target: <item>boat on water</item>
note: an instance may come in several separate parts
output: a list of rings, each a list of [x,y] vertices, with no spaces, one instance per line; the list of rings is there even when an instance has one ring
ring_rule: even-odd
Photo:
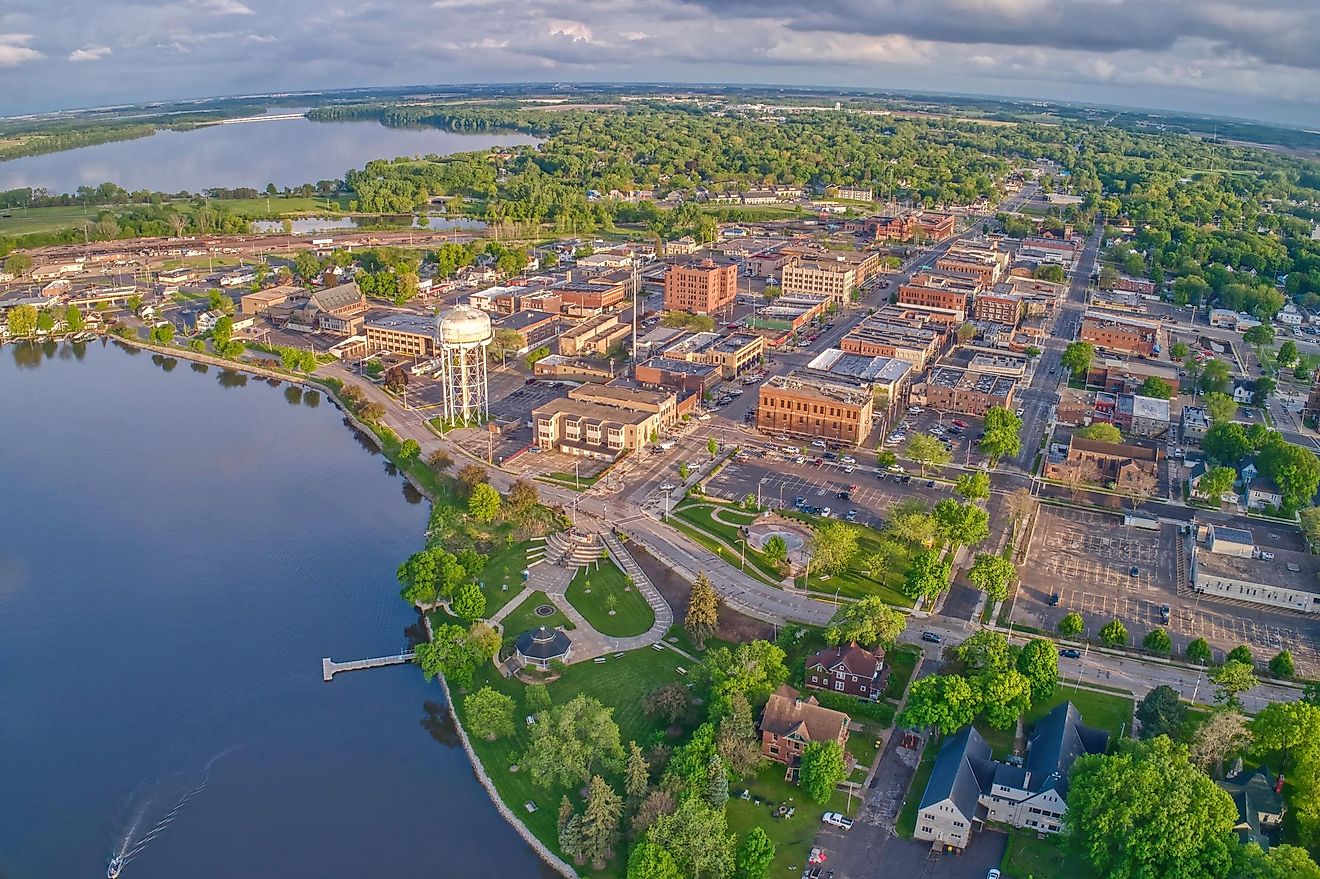
[[[110,862],[107,869],[107,879],[118,879],[124,863],[122,856],[116,855]]]

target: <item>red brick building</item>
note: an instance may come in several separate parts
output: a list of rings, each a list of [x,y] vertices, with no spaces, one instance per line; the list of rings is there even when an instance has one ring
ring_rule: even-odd
[[[1093,345],[1097,348],[1118,353],[1149,358],[1159,350],[1160,326],[1157,322],[1128,317],[1123,315],[1093,312],[1087,312],[1084,317],[1081,326],[1080,339]]]
[[[763,756],[789,767],[788,775],[794,776],[803,751],[813,741],[836,741],[845,748],[848,737],[849,714],[822,707],[814,697],[803,699],[800,693],[787,685],[782,685],[768,700],[761,719],[762,747]]]
[[[737,266],[733,264],[719,264],[709,259],[698,262],[671,266],[666,272],[664,279],[664,306],[666,310],[706,315],[717,313],[733,302],[737,293]]]
[[[974,312],[976,319],[1015,326],[1021,321],[1023,306],[1021,298],[1012,294],[999,294],[985,293],[977,296],[974,305]]]
[[[867,650],[854,643],[846,646],[827,647],[806,660],[805,686],[814,689],[828,690],[867,700],[877,700],[882,694],[890,672],[884,664],[884,651],[878,647],[875,651]]]

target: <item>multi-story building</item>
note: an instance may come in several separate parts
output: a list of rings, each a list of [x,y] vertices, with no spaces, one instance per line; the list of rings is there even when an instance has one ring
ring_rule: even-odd
[[[808,688],[832,691],[870,701],[876,700],[882,695],[890,673],[884,662],[885,656],[882,648],[871,650],[852,644],[833,647],[826,647],[806,660],[805,683]]]
[[[569,282],[556,285],[550,290],[561,300],[563,313],[571,317],[586,317],[621,308],[626,298],[626,287],[623,283],[600,284],[589,281]]]
[[[765,340],[762,336],[751,333],[734,333],[726,336],[711,331],[691,335],[664,351],[664,357],[696,363],[708,364],[718,367],[721,377],[731,379],[754,367],[760,363],[765,351]]]
[[[935,267],[940,270],[976,277],[985,285],[995,284],[1007,270],[1009,262],[1009,255],[998,248],[997,243],[989,241],[974,241],[954,245],[943,255],[936,260]]]
[[[698,262],[670,266],[664,277],[664,306],[666,310],[706,315],[717,314],[731,306],[737,295],[738,268],[734,263],[720,264],[709,258]]]
[[[694,393],[702,397],[720,381],[721,375],[718,367],[705,363],[674,359],[667,357],[653,357],[637,364],[634,369],[634,378],[641,385],[648,388],[664,388],[689,394]]]
[[[760,725],[762,737],[762,756],[788,767],[787,776],[796,779],[797,769],[803,751],[810,743],[835,741],[842,747],[846,746],[851,718],[846,713],[823,707],[814,697],[803,698],[799,692],[785,684],[771,695],[763,711]]]
[[[1014,763],[994,762],[989,745],[972,725],[963,728],[942,746],[919,804],[914,835],[919,840],[965,849],[972,833],[989,821],[1039,832],[1056,833],[1063,827],[1071,766],[1082,755],[1104,753],[1108,746],[1108,732],[1084,725],[1076,708],[1068,701],[1037,722],[1028,741],[1025,761]]]
[[[385,351],[406,356],[432,356],[436,351],[436,319],[430,316],[407,313],[390,313],[367,318],[363,324],[368,352]]]
[[[822,261],[799,261],[784,266],[781,271],[781,285],[784,295],[824,297],[840,305],[849,301],[857,284],[857,268],[851,261],[836,260]]]
[[[992,407],[1011,407],[1017,383],[1012,377],[988,372],[981,372],[950,366],[936,366],[931,369],[925,381],[913,388],[912,396],[914,400],[923,401],[926,406],[944,412],[976,416],[982,416]]]
[[[976,296],[974,303],[974,315],[976,319],[1016,327],[1022,319],[1023,311],[1023,301],[1021,296],[1011,293],[986,292]]]
[[[301,288],[290,285],[281,285],[242,295],[240,299],[242,314],[253,315],[261,314],[271,308],[285,303],[291,299],[295,299],[306,295],[306,291]]]
[[[1190,573],[1193,589],[1204,595],[1312,614],[1320,613],[1320,593],[1317,589],[1317,557],[1306,552],[1271,547],[1268,551],[1258,547],[1251,531],[1211,524],[1200,528],[1193,551]]]
[[[1120,394],[1118,398],[1113,420],[1114,424],[1131,436],[1142,438],[1155,438],[1167,436],[1170,424],[1170,405],[1168,400],[1154,398],[1131,394]]]
[[[893,357],[911,363],[917,371],[923,369],[938,354],[944,345],[945,333],[935,329],[887,319],[878,313],[861,322],[839,341],[839,347],[847,352],[871,356]]]
[[[1125,360],[1109,357],[1097,357],[1092,360],[1086,379],[1088,385],[1112,393],[1135,393],[1149,378],[1156,378],[1167,384],[1176,393],[1181,385],[1177,369],[1171,364],[1151,361]]]
[[[957,323],[966,320],[970,298],[979,288],[979,284],[970,279],[944,275],[935,276],[923,273],[913,277],[911,283],[899,286],[898,304],[927,309],[934,309],[948,312]]]
[[[760,387],[757,414],[757,427],[764,432],[830,440],[853,445],[862,443],[871,432],[874,407],[873,394],[869,387],[833,380],[815,371],[795,371],[785,375],[769,377]]]
[[[911,363],[894,357],[862,355],[843,351],[837,348],[829,348],[817,355],[799,375],[806,377],[816,373],[834,380],[870,388],[877,410],[889,415],[898,409],[908,406],[910,380],[915,371]]]
[[[1080,472],[1084,481],[1103,484],[1112,482],[1120,483],[1141,478],[1158,480],[1160,466],[1164,458],[1163,448],[1153,444],[1127,443],[1111,443],[1080,438],[1073,434],[1063,455],[1055,455],[1052,450],[1045,466],[1045,477],[1057,479],[1067,478],[1074,471]]]
[[[1160,339],[1162,332],[1161,326],[1158,322],[1111,313],[1091,310],[1085,313],[1082,321],[1080,339],[1104,350],[1140,357],[1151,357],[1159,353],[1162,347]]]
[[[561,331],[558,338],[558,353],[565,356],[573,357],[592,354],[605,355],[612,347],[625,341],[631,333],[631,326],[620,322],[617,314],[600,314]]]
[[[1022,240],[1019,244],[1017,254],[1019,260],[1024,261],[1060,265],[1066,270],[1070,270],[1080,251],[1078,243],[1067,239],[1030,237]]]
[[[1199,442],[1206,434],[1212,425],[1207,411],[1204,407],[1192,406],[1184,406],[1181,418],[1181,439],[1186,442]]]
[[[520,340],[519,353],[525,352],[552,340],[559,332],[560,319],[559,315],[541,311],[523,310],[495,321],[493,325],[495,332],[509,331],[517,334]]]
[[[677,418],[677,403],[673,393],[612,385],[586,384],[569,390],[569,397],[553,400],[533,410],[536,444],[543,448],[555,448],[567,454],[613,461],[626,450],[634,450],[648,442],[651,436],[671,427]]]
[[[874,188],[857,185],[842,185],[837,188],[836,197],[838,198],[857,201],[874,201]]]
[[[743,320],[743,326],[764,337],[769,345],[776,346],[783,344],[795,333],[805,330],[811,323],[824,315],[830,306],[831,300],[823,296],[780,296],[771,303],[760,308]]]
[[[956,221],[954,215],[922,212],[914,212],[896,216],[872,217],[862,221],[862,231],[869,231],[873,229],[877,240],[893,240],[906,241],[919,239],[930,242],[938,242],[950,237],[955,231]]]

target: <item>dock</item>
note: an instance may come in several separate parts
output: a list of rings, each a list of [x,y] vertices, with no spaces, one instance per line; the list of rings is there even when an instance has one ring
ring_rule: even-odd
[[[395,655],[345,662],[336,662],[327,656],[322,659],[323,675],[323,681],[330,682],[335,674],[345,672],[409,663],[415,660],[415,653],[410,651]]]

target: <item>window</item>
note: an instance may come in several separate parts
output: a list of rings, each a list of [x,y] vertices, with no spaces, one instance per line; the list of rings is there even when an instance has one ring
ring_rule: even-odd
[[[844,681],[840,680],[835,682],[835,689],[838,691],[843,691],[845,687]]]

